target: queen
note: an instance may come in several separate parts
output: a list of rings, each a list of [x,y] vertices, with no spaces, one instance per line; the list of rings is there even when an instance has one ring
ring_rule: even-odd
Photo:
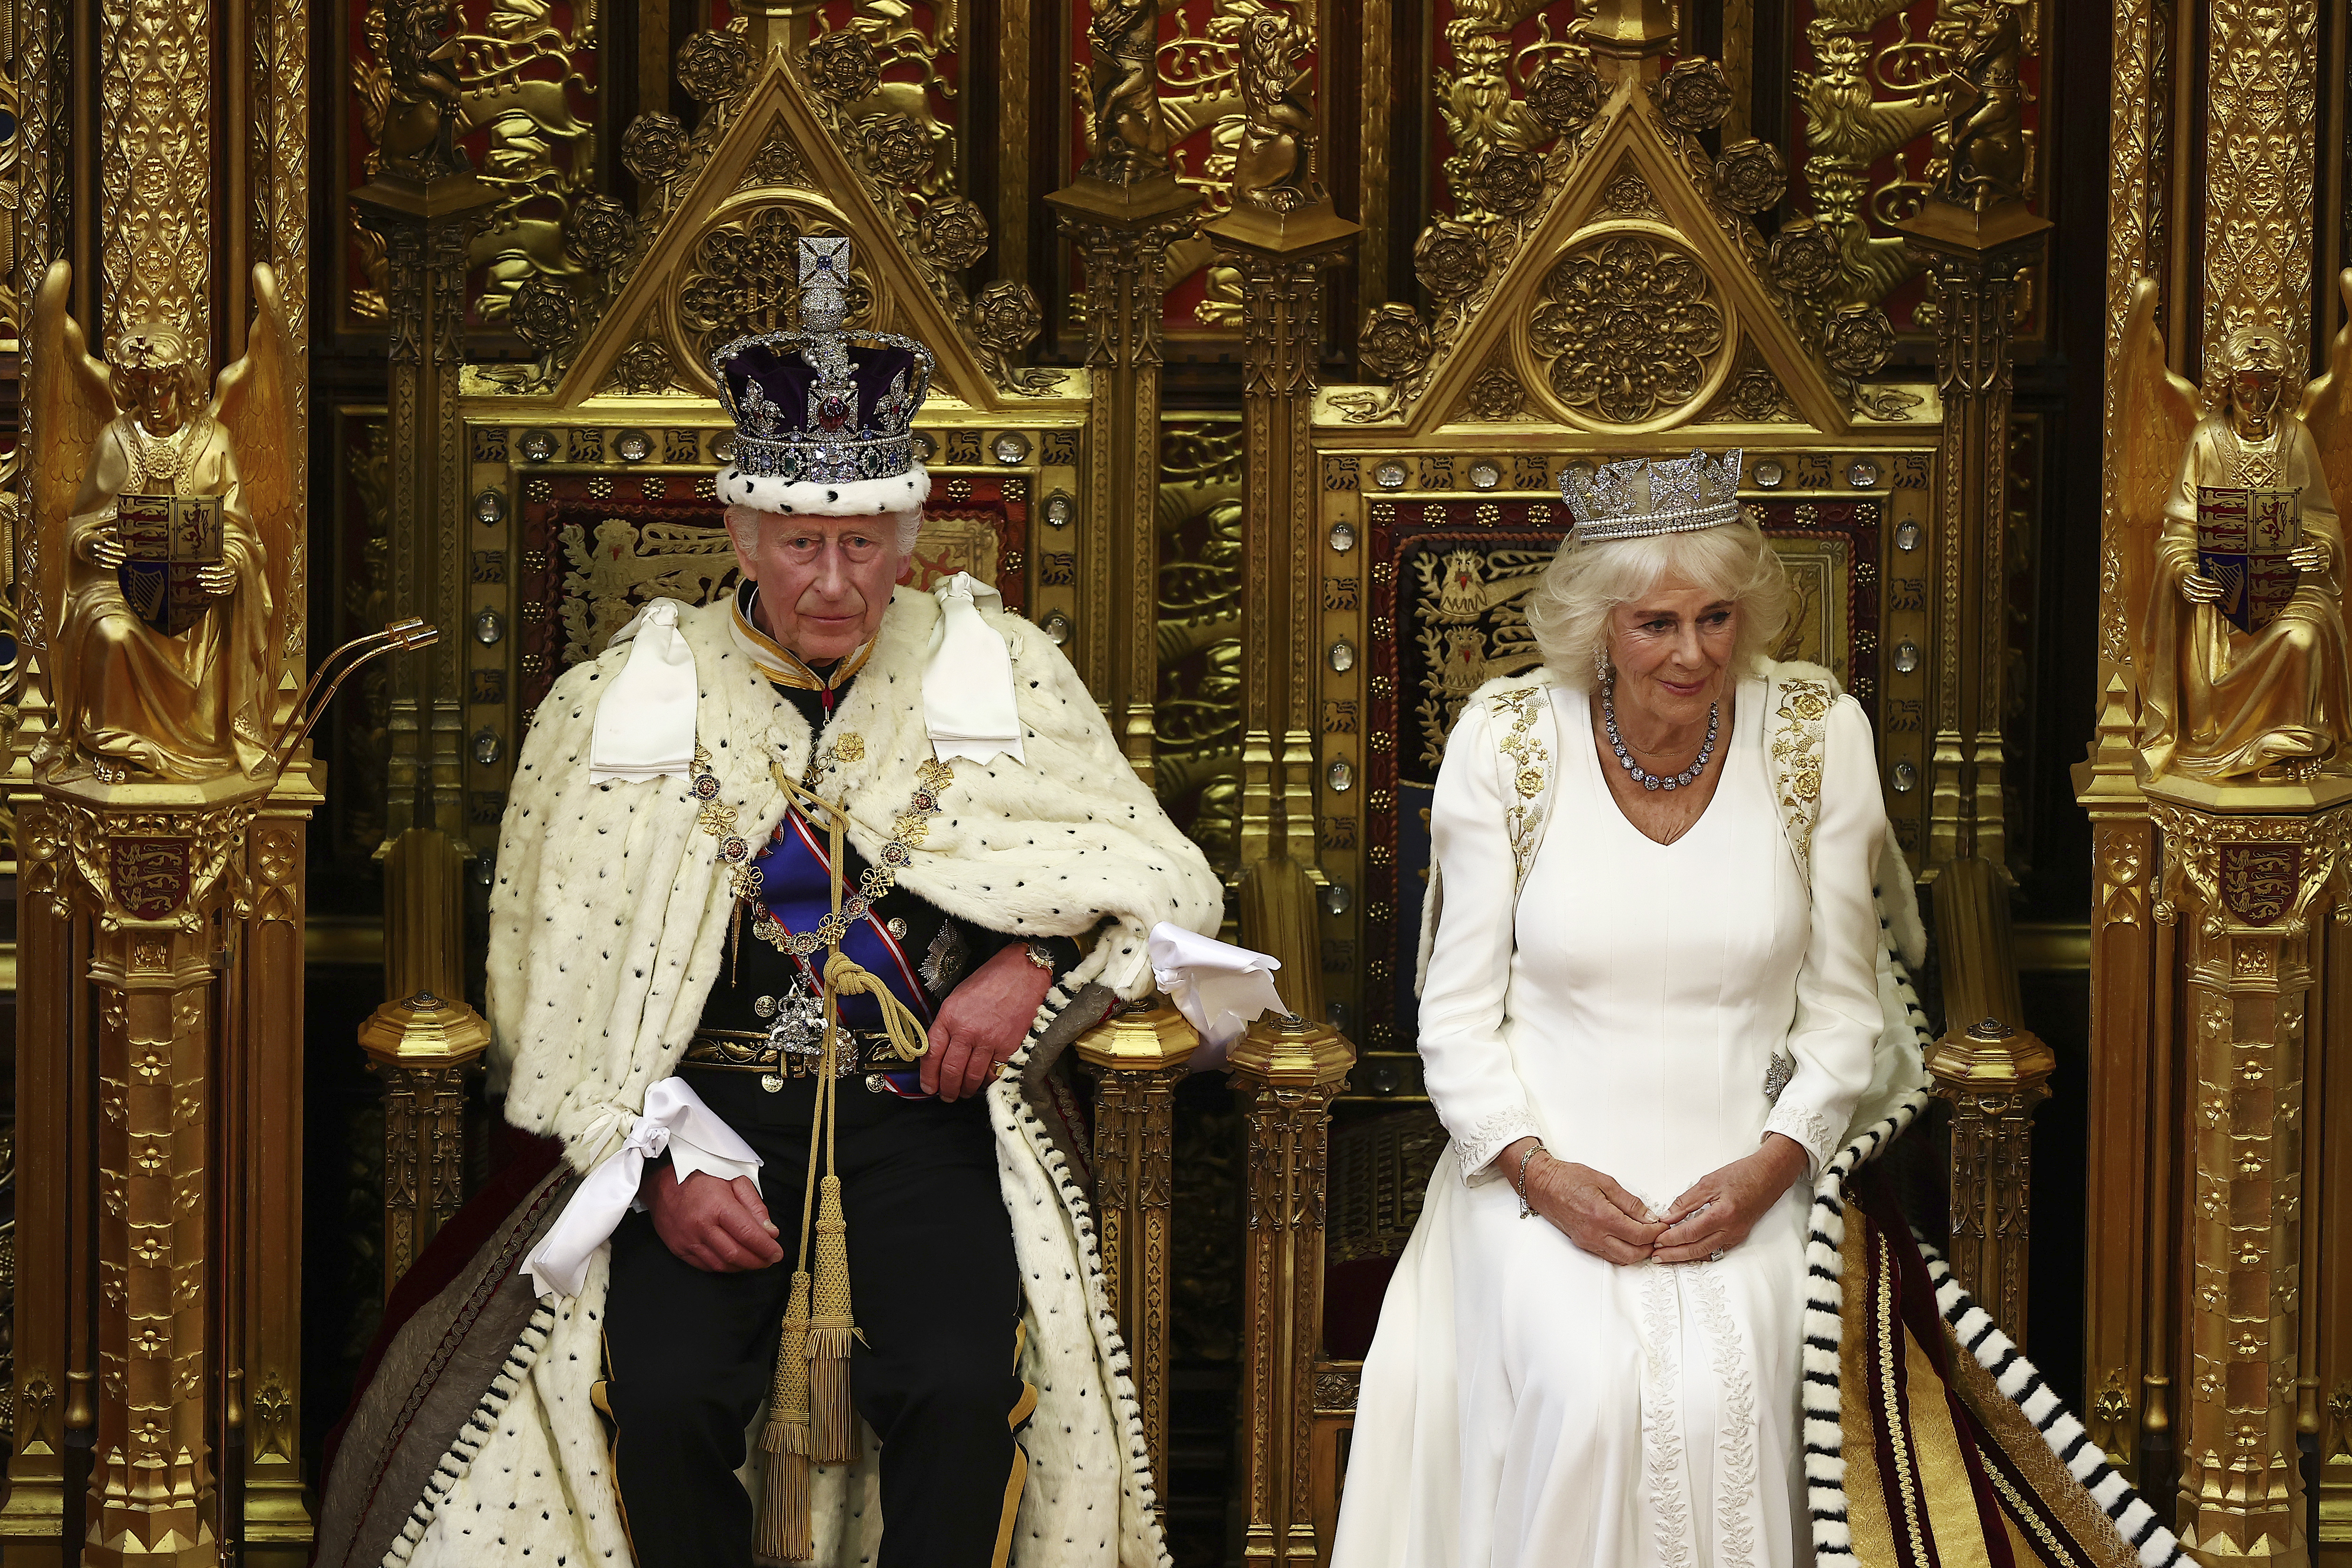
[[[1873,876],[1887,830],[1868,719],[1821,673],[1765,659],[1786,621],[1790,593],[1774,551],[1736,504],[1739,458],[1618,463],[1566,488],[1577,523],[1529,605],[1545,668],[1474,696],[1449,741],[1433,798],[1433,871],[1419,1038],[1429,1094],[1453,1141],[1392,1283],[1366,1365],[1334,1561],[1338,1567],[1811,1562],[1799,1431],[1808,1203],[1870,1082],[1883,1022]]]

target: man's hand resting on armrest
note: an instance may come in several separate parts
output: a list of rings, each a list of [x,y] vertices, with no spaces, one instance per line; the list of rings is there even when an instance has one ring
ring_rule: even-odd
[[[727,1181],[706,1172],[696,1172],[680,1184],[667,1161],[646,1164],[638,1193],[652,1216],[657,1235],[673,1254],[695,1267],[713,1273],[751,1271],[781,1263],[784,1255],[755,1182],[745,1176]]]
[[[1025,942],[1014,942],[1005,946],[953,989],[940,1007],[929,1032],[930,1048],[920,1060],[920,1081],[924,1089],[949,1102],[982,1090],[996,1066],[1019,1050],[1055,978],[1053,972],[1030,961]]]

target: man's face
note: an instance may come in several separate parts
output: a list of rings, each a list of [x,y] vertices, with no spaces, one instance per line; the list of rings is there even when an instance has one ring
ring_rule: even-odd
[[[170,436],[178,430],[185,419],[185,368],[175,364],[127,366],[116,372],[115,377],[124,406],[132,413],[140,425],[152,436]]]
[[[875,635],[905,562],[897,543],[898,522],[895,516],[815,517],[762,513],[755,533],[730,521],[729,528],[743,574],[760,584],[756,617],[764,632],[805,661],[821,664],[847,657]]]

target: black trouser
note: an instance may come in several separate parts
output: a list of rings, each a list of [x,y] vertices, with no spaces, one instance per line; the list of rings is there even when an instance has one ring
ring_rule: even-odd
[[[842,1180],[855,1317],[863,1340],[852,1352],[853,1403],[880,1440],[881,1568],[978,1568],[1003,1563],[1027,1461],[1014,1439],[1034,1400],[1015,1368],[1019,1279],[984,1100],[913,1101],[869,1092],[854,1078],[840,1092],[835,1166]],[[797,1245],[814,1097],[803,1081],[768,1094],[752,1073],[688,1069],[697,1093],[762,1156],[761,1190],[786,1256],[783,1264],[748,1273],[706,1273],[672,1255],[644,1213],[632,1213],[614,1236],[605,1329],[615,1476],[639,1568],[751,1568],[754,1508],[733,1473],[746,1459],[746,1430],[767,1399]]]

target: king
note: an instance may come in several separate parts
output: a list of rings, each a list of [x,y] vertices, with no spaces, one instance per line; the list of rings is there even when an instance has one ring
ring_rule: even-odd
[[[1152,984],[1146,935],[1160,921],[1210,932],[1222,917],[1221,884],[1125,763],[1095,700],[1055,647],[969,575],[924,594],[899,586],[930,487],[909,430],[934,363],[919,342],[844,330],[846,241],[803,246],[801,329],[730,342],[712,362],[737,436],[717,487],[743,579],[732,596],[701,608],[656,600],[601,655],[559,679],[529,731],[497,858],[488,999],[494,1090],[529,1150],[444,1230],[395,1293],[366,1384],[331,1457],[320,1564],[630,1563],[662,1568],[821,1560],[944,1568],[1005,1563],[1138,1568],[1164,1560],[1127,1359],[1105,1293],[1059,1056],[1075,1036]]]

